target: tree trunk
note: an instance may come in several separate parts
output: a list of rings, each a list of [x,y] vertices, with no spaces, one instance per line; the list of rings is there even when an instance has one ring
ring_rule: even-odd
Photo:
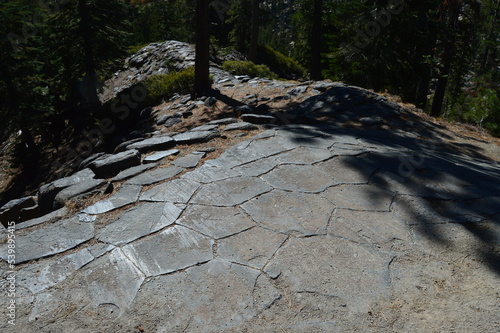
[[[209,37],[210,39],[209,30],[209,4],[210,0],[196,0],[196,47],[195,70],[195,96],[202,96],[206,91],[210,89],[209,66]]]
[[[256,62],[259,34],[259,28],[260,4],[260,0],[253,0],[252,5],[252,22],[251,41],[249,57],[251,62]]]
[[[448,79],[448,77],[451,65],[452,55],[447,55],[443,57],[442,65],[443,64],[438,80],[435,91],[432,105],[430,115],[434,117],[438,117],[441,113],[441,111],[445,95]]]
[[[321,36],[322,24],[323,0],[314,0],[314,4],[312,22],[312,27],[310,39],[311,46],[310,67],[310,75],[312,80],[322,80],[321,67]]]
[[[93,113],[100,110],[100,103],[97,91],[97,78],[95,62],[93,51],[91,24],[91,19],[86,2],[86,0],[79,0],[78,7],[80,18],[80,30],[83,40],[84,63],[86,74],[84,78],[83,89],[83,104],[88,107],[90,112]]]

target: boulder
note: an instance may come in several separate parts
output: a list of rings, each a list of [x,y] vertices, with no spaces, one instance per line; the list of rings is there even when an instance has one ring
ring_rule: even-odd
[[[177,144],[189,144],[193,143],[206,142],[220,135],[217,131],[191,131],[187,132],[178,134],[173,137]]]
[[[54,209],[58,209],[65,206],[68,201],[74,198],[89,192],[97,187],[107,182],[103,179],[88,179],[90,180],[73,185],[62,190],[57,194],[54,200],[53,207]]]
[[[116,175],[121,171],[140,164],[141,162],[141,155],[139,151],[135,149],[131,149],[117,154],[109,155],[103,158],[101,158],[91,163],[89,166],[95,174],[97,178],[103,178],[112,177]]]
[[[147,139],[139,141],[127,146],[127,149],[135,149],[141,152],[157,151],[162,150],[168,149],[174,146],[175,144],[174,140],[169,136],[158,136]]]
[[[19,222],[21,213],[22,210],[28,208],[35,207],[37,203],[36,202],[35,197],[31,196],[27,196],[19,199],[12,200],[0,208],[0,220],[5,227],[7,228],[9,222]]]
[[[270,115],[250,114],[243,114],[241,117],[242,120],[249,123],[256,124],[271,124],[276,122],[276,118],[275,117]]]

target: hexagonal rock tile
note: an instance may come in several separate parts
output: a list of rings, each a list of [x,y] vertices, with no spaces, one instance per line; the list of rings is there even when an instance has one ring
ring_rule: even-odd
[[[325,234],[328,223],[334,209],[334,205],[323,197],[315,194],[307,194],[303,193],[287,192],[279,190],[274,190],[242,205],[243,209],[257,222],[280,232],[305,236]]]
[[[315,166],[323,171],[328,173],[335,179],[342,183],[348,183],[353,184],[357,183],[364,184],[368,183],[370,177],[374,171],[378,169],[381,165],[373,165],[363,157],[349,156],[341,156],[316,164]]]
[[[216,160],[208,160],[201,166],[192,171],[185,174],[180,177],[181,178],[190,179],[202,183],[209,183],[225,179],[232,178],[239,176],[240,174],[226,167],[213,162]]]
[[[279,162],[283,164],[313,164],[318,162],[323,161],[331,157],[332,155],[329,150],[325,149],[315,148],[300,147],[288,152],[286,152],[281,154],[276,157]]]
[[[388,265],[392,258],[389,254],[384,253],[368,246],[361,246],[353,242],[339,237],[319,236],[306,238],[293,238],[285,246],[281,248],[265,270],[269,275],[278,279],[280,285],[286,285],[294,292],[308,292],[339,297],[352,313],[367,313],[373,303],[379,301],[385,297],[389,298],[390,286],[388,279]]]
[[[88,265],[83,273],[83,280],[87,290],[91,297],[94,306],[98,306],[102,304],[114,304],[122,311],[130,306],[136,295],[144,279],[144,275],[139,270],[127,257],[120,248],[116,248],[108,255],[99,258]]]
[[[189,205],[181,218],[176,222],[179,224],[195,230],[212,238],[217,239],[229,236],[250,228],[256,225],[252,221],[240,208],[226,207],[203,206],[197,205]]]
[[[190,332],[237,332],[238,325],[255,317],[281,295],[270,283],[269,280],[262,276],[260,271],[239,265],[230,263],[215,259],[205,264],[189,268],[182,272],[161,276],[144,283],[135,302],[140,305],[136,309],[132,309],[127,317],[136,318],[155,317],[155,327],[164,332],[181,332],[186,326]],[[162,309],[160,317],[151,313],[151,308],[157,308],[159,304],[169,304]]]
[[[137,185],[123,185],[114,195],[108,198],[98,202],[86,208],[82,212],[84,213],[94,215],[105,213],[121,207],[125,206],[134,202],[138,199],[142,187]]]
[[[104,226],[98,233],[96,238],[102,242],[111,243],[115,245],[120,245],[128,243],[136,239],[162,229],[174,223],[181,213],[184,206],[171,203],[145,203],[132,208],[125,212],[116,220]]]
[[[328,228],[328,234],[340,236],[353,241],[361,243],[378,244],[383,244],[397,239],[408,243],[411,242],[410,229],[397,215],[392,212],[355,211],[344,209],[337,209],[334,214],[334,218]]]
[[[262,157],[266,157],[285,152],[298,147],[300,143],[294,143],[283,140],[280,138],[272,137],[266,139],[254,140],[250,143],[246,149],[254,151]]]
[[[150,189],[141,195],[140,200],[143,201],[161,201],[166,202],[187,203],[195,192],[200,186],[200,183],[188,179],[180,178],[156,186]]]
[[[183,171],[183,169],[175,166],[170,166],[168,167],[160,167],[156,169],[149,171],[143,173],[129,180],[124,184],[128,185],[130,184],[137,185],[149,185],[165,180],[169,179],[174,177]]]
[[[211,260],[213,256],[212,250],[213,240],[182,226],[174,226],[154,235],[138,240],[123,247],[123,251],[146,276],[154,276],[173,272],[201,263]]]
[[[191,203],[206,205],[221,206],[233,206],[238,205],[258,195],[262,194],[271,190],[272,188],[260,179],[253,177],[238,177],[219,181],[204,185],[200,189],[194,196],[191,201]]]
[[[259,227],[255,227],[251,229],[223,239],[218,242],[217,252],[220,257],[228,261],[241,264],[259,269],[263,268],[266,263],[283,243],[287,239],[286,235],[281,234]]]
[[[354,210],[381,211],[389,211],[393,199],[395,194],[391,192],[372,185],[339,185],[327,189],[320,195],[331,201],[338,208],[344,208]]]
[[[330,177],[329,174],[311,165],[282,165],[260,177],[275,188],[280,189],[293,191],[310,192],[315,193],[323,191],[330,186],[338,184],[338,182]]]
[[[94,236],[94,228],[93,224],[87,223],[80,223],[77,216],[54,223],[50,228],[38,229],[25,234],[16,234],[16,265],[31,260],[36,259],[55,254],[60,253],[75,247],[82,243],[86,242]],[[7,244],[3,244],[0,248],[0,255],[3,260],[7,260]]]
[[[234,167],[232,170],[239,172],[242,176],[256,177],[268,172],[274,168],[279,164],[277,159],[274,157],[269,157],[267,158],[260,159],[253,162]]]

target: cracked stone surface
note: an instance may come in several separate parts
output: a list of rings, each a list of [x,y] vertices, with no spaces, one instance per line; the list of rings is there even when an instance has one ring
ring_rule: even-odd
[[[226,77],[214,66],[215,82],[224,81],[228,90],[250,79],[256,87],[291,90],[299,96],[317,87],[314,95],[299,101],[292,115],[323,118],[316,125],[294,124],[273,126],[222,151],[208,154],[204,161],[178,147],[187,159],[135,166],[120,172],[111,182],[125,181],[111,196],[74,213],[71,207],[21,224],[15,229],[16,266],[7,265],[9,239],[7,233],[0,235],[0,287],[7,289],[11,275],[16,275],[16,332],[310,332],[498,332],[500,304],[500,163],[480,157],[481,149],[472,141],[460,146],[442,139],[448,133],[428,123],[399,119],[397,115],[406,112],[385,98],[363,89],[330,82],[296,84],[245,77]],[[242,127],[231,117],[172,137],[178,142],[203,141],[217,136],[216,125],[234,123]],[[62,190],[95,177],[89,169],[43,188],[51,201]],[[383,126],[340,127],[345,120],[380,117]],[[168,42],[164,51],[194,56],[194,50],[186,43]],[[423,143],[419,140],[419,127],[437,134]],[[3,319],[0,330],[10,332],[11,327]],[[8,317],[8,307],[1,305],[0,316]],[[401,128],[384,129],[389,120]]]

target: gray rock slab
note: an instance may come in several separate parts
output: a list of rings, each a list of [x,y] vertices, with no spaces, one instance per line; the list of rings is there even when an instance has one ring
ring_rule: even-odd
[[[122,214],[119,218],[100,229],[96,236],[99,241],[116,245],[122,245],[144,236],[162,229],[174,223],[181,213],[184,206],[170,203],[163,203],[144,203],[128,210]]]
[[[85,248],[78,252],[64,256],[54,261],[31,265],[25,269],[19,271],[16,277],[16,283],[20,286],[25,287],[33,293],[37,293],[57,284],[63,281],[79,269],[96,258],[97,254],[92,254],[99,246],[92,246],[94,247]],[[111,245],[106,245],[104,252],[111,250],[114,247]]]
[[[144,276],[132,262],[127,257],[120,248],[116,248],[110,254],[97,259],[88,265],[83,273],[83,283],[95,307],[106,304],[112,304],[118,307],[119,311],[123,311],[131,305],[141,285],[144,280]]]
[[[278,276],[277,282],[286,284],[291,291],[315,293],[339,297],[351,313],[367,313],[372,305],[376,302],[389,297],[390,287],[388,279],[388,265],[392,258],[389,254],[383,253],[369,246],[362,246],[342,238],[326,236],[318,236],[301,239],[293,238],[282,248],[278,252],[271,263],[266,268],[266,272],[273,276]]]
[[[218,206],[233,206],[238,205],[258,195],[260,195],[273,189],[263,181],[257,178],[251,177],[238,177],[219,181],[203,185],[191,200],[191,203]]]
[[[182,122],[182,118],[180,117],[171,117],[167,119],[164,124],[165,127],[171,127],[177,124]]]
[[[216,131],[188,131],[190,132],[181,133],[174,136],[173,137],[173,138],[177,144],[188,144],[204,142],[210,141],[212,139],[219,136],[220,134]]]
[[[214,239],[220,239],[240,232],[255,226],[255,225],[249,216],[239,208],[229,207],[199,206],[201,205],[189,205],[186,209],[183,215],[177,222],[179,224],[195,230]]]
[[[339,156],[317,164],[314,166],[328,174],[340,183],[359,184],[364,184],[368,183],[370,176],[382,165],[372,163],[364,157],[350,156]]]
[[[236,263],[260,269],[262,269],[265,265],[287,238],[286,235],[278,233],[259,227],[256,227],[223,239],[218,242],[217,253],[221,258],[230,262]]]
[[[395,195],[391,191],[384,190],[372,185],[341,185],[337,186],[331,187],[324,191],[321,195],[331,201],[336,207],[354,210],[383,211],[389,211],[392,202]]]
[[[175,166],[170,166],[166,167],[160,167],[143,173],[130,179],[125,182],[126,185],[149,185],[169,179],[170,179],[181,173],[183,169]]]
[[[214,120],[209,122],[208,124],[217,125],[225,125],[238,122],[239,121],[235,118],[224,118],[222,119]]]
[[[170,149],[170,150],[159,152],[153,154],[148,156],[143,159],[143,163],[147,164],[152,163],[158,162],[164,158],[169,156],[178,154],[180,151],[176,149]]]
[[[134,143],[127,146],[127,149],[130,150],[135,149],[143,153],[150,151],[155,151],[168,149],[174,146],[175,142],[172,137],[168,136],[157,136]]]
[[[232,123],[226,126],[223,130],[224,131],[247,130],[252,130],[257,129],[259,128],[255,125],[251,123],[247,122],[235,122],[237,123]]]
[[[451,222],[450,219],[439,214],[426,199],[418,196],[404,195],[397,195],[391,208],[391,211],[402,221],[408,225],[437,224]]]
[[[59,209],[47,214],[40,217],[25,221],[21,223],[17,223],[16,226],[16,230],[18,230],[30,227],[36,225],[41,224],[66,216],[69,212],[68,208],[63,207]]]
[[[318,195],[283,191],[279,190],[274,190],[270,192],[253,199],[242,205],[242,208],[258,223],[272,229],[283,233],[301,236],[306,236],[322,234],[326,234],[326,229],[335,207],[332,203]]]
[[[122,207],[132,203],[136,202],[139,197],[140,192],[143,187],[136,185],[123,185],[115,194],[108,198],[98,202],[84,209],[82,212],[87,214],[94,215],[105,213]]]
[[[268,173],[261,176],[261,178],[271,185],[272,187],[285,190],[307,192],[317,193],[323,191],[330,186],[338,184],[339,182],[331,177],[329,174],[311,165],[280,165]]]
[[[55,223],[50,228],[44,228],[21,234],[16,234],[16,265],[30,260],[41,258],[63,252],[89,240],[94,236],[94,228],[93,224],[85,223],[80,223],[77,216],[69,219],[60,221]],[[3,244],[0,253],[2,259],[7,260],[7,244]]]
[[[265,115],[248,113],[249,114],[243,114],[241,115],[241,119],[246,122],[254,124],[273,124],[277,122],[277,119],[273,116],[269,115]]]
[[[143,201],[167,202],[182,203],[187,203],[191,198],[197,189],[200,187],[200,183],[195,181],[183,178],[179,178],[156,186],[148,190],[141,195],[140,200]]]
[[[213,258],[212,248],[213,240],[182,226],[174,226],[156,234],[136,241],[123,247],[123,251],[146,276],[154,276],[174,272],[198,264],[209,261]]]
[[[200,160],[204,157],[205,153],[200,152],[198,153],[192,153],[176,159],[176,160],[172,161],[172,164],[180,167],[187,168],[193,168],[197,166]]]
[[[77,172],[71,176],[63,178],[41,186],[38,192],[38,204],[42,212],[43,213],[47,213],[53,210],[53,201],[58,192],[65,188],[94,178],[95,174],[91,169],[87,168]]]
[[[207,125],[202,125],[191,129],[190,131],[212,131],[217,129],[218,127],[218,125],[216,124],[205,124]]]
[[[127,146],[134,143],[144,140],[144,138],[140,137],[141,138],[137,138],[125,141],[121,143],[114,149],[113,153],[116,154],[127,150]]]
[[[119,173],[114,177],[109,180],[112,182],[117,182],[132,177],[157,166],[157,164],[153,163],[147,163],[149,164],[144,164],[129,168],[129,169],[124,170]]]
[[[326,149],[305,147],[300,147],[288,152],[286,152],[281,154],[276,157],[279,162],[283,164],[312,164],[323,161],[333,156],[330,151]]]
[[[73,198],[91,191],[99,186],[107,182],[103,179],[90,179],[88,180],[71,186],[64,189],[57,194],[54,200],[54,209],[60,208],[66,205],[67,202]]]
[[[216,160],[208,160],[201,166],[181,176],[181,178],[193,180],[202,183],[210,183],[216,181],[240,176],[239,173],[217,163]]]
[[[246,176],[254,177],[259,176],[270,171],[276,167],[279,163],[276,157],[270,157],[266,158],[260,159],[253,162],[234,167],[232,170],[239,172],[241,175]]]
[[[213,333],[218,332],[238,332],[238,325],[255,317],[281,296],[279,292],[265,277],[259,278],[261,273],[257,270],[215,259],[206,264],[189,268],[185,272],[160,276],[145,283],[137,297],[138,303],[147,305],[130,312],[131,316],[142,318],[150,316],[148,309],[168,300],[168,305],[157,319],[157,327],[166,332],[179,332],[189,326],[189,331]]]
[[[140,164],[141,160],[139,151],[134,149],[130,150],[108,156],[104,158],[100,158],[96,160],[89,164],[89,166],[98,178],[105,178],[112,177],[116,175],[121,171]]]
[[[334,217],[328,228],[328,234],[342,237],[355,242],[370,244],[382,245],[386,243],[398,242],[402,241],[406,244],[410,244],[413,241],[411,235],[412,233],[408,225],[395,214],[390,212],[354,211],[346,209],[335,209]]]

